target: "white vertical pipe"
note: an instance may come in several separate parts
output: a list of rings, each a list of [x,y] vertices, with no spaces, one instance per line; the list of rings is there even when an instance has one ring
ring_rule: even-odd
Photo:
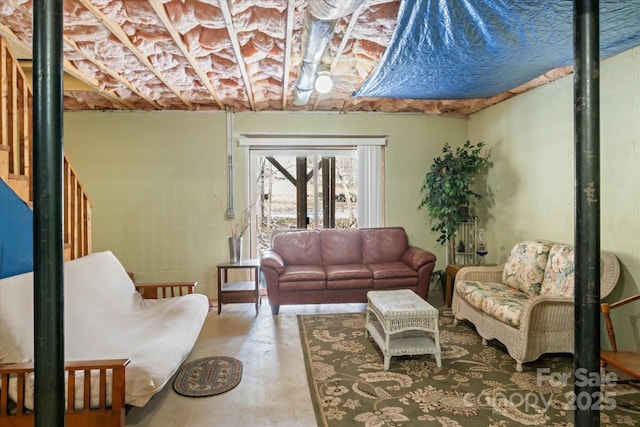
[[[233,185],[233,109],[227,106],[226,111],[226,140],[227,162],[227,206],[226,217],[233,220],[234,216]]]

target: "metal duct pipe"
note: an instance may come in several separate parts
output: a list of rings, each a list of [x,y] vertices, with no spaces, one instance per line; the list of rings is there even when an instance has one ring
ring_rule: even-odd
[[[308,103],[322,58],[332,38],[337,20],[352,13],[365,0],[310,0],[303,25],[302,44],[302,57],[293,101],[294,105],[304,105]]]

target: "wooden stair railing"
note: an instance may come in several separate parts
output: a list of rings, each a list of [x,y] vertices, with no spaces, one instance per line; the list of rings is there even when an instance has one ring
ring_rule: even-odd
[[[33,175],[32,171],[33,147],[33,97],[30,84],[4,37],[0,38],[0,176],[19,197],[32,207],[33,203]],[[91,203],[73,168],[69,162],[65,153],[63,170],[64,176],[64,260],[74,259],[91,253]]]

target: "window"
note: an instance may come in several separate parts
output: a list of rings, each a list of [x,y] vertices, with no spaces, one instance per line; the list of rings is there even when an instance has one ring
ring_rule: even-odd
[[[257,257],[268,246],[272,230],[282,228],[328,228],[369,227],[383,225],[383,148],[386,137],[345,136],[284,136],[242,135],[239,144],[249,146],[250,194],[259,195],[253,218],[257,218],[251,229],[251,257]]]

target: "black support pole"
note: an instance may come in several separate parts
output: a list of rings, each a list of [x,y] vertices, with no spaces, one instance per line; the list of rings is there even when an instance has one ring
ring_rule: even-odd
[[[33,104],[34,160],[33,170],[34,184],[34,318],[35,414],[35,427],[64,427],[65,393],[64,367],[63,306],[63,161],[62,50],[62,0],[35,0],[33,4],[33,48],[34,70],[33,76],[34,98]]]
[[[599,302],[600,296],[600,158],[599,63],[599,0],[574,0],[574,114],[575,136],[575,265],[575,355],[574,359],[575,379],[574,387],[576,408],[574,420],[576,426],[599,426],[600,378],[599,374],[600,324]]]

